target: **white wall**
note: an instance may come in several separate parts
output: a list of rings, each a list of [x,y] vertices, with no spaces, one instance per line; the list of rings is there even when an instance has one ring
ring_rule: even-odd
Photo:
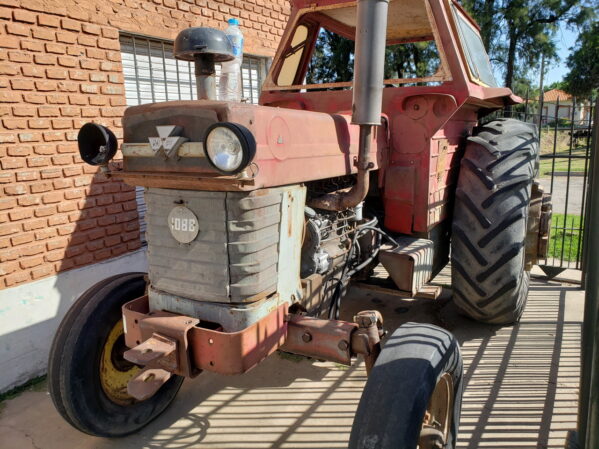
[[[147,271],[147,262],[145,248],[134,252],[96,264],[64,272],[54,276],[0,291],[0,392],[6,391],[46,372],[49,349],[56,330],[67,310],[81,294],[94,284],[110,276],[124,272]]]

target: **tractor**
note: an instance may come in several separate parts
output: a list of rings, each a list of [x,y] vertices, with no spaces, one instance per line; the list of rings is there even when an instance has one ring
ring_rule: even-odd
[[[363,357],[369,377],[356,413],[349,444],[350,448],[455,448],[462,391],[462,361],[457,340],[447,331],[429,324],[407,323],[385,336],[381,313],[369,309],[357,314],[351,322],[338,319],[342,301],[351,278],[368,278],[380,261],[400,291],[415,295],[451,260],[453,300],[463,315],[491,324],[517,323],[525,307],[532,264],[545,255],[552,204],[534,179],[538,169],[538,140],[535,126],[512,119],[490,119],[490,113],[522,101],[508,89],[497,85],[476,24],[455,0],[293,0],[289,22],[262,88],[259,105],[216,100],[215,65],[233,58],[231,45],[222,31],[199,26],[181,31],[174,42],[175,58],[194,62],[198,100],[160,102],[127,108],[123,118],[122,164],[109,163],[119,149],[114,133],[102,125],[87,122],[78,132],[80,157],[108,176],[145,189],[148,273],[126,273],[103,280],[83,294],[68,311],[55,336],[49,360],[49,389],[56,408],[67,421],[85,434],[114,438],[136,432],[160,414],[172,402],[185,377],[195,377],[205,370],[227,375],[243,374],[277,350],[347,365],[358,355]],[[406,69],[406,45],[433,53],[417,73]],[[324,64],[333,57],[346,62],[348,73],[328,77]],[[332,54],[321,46],[326,35],[344,41],[348,50]]]

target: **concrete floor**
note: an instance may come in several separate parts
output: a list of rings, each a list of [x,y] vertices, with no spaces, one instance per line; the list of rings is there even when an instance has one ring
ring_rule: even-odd
[[[83,435],[66,424],[54,409],[49,396],[45,391],[28,392],[6,402],[0,413],[0,449],[35,449],[74,448],[82,449],[157,448],[346,448],[353,417],[366,378],[363,362],[348,368],[330,363],[294,359],[276,354],[244,376],[227,377],[206,373],[191,381],[186,381],[172,406],[160,417],[136,435],[116,440],[107,440]],[[550,282],[532,281],[526,313],[519,325],[505,327],[481,325],[459,316],[448,298],[448,291],[438,300],[408,300],[354,288],[344,302],[344,318],[348,319],[358,310],[377,308],[384,314],[386,327],[390,330],[407,321],[425,321],[444,326],[454,332],[461,343],[465,366],[465,390],[458,447],[466,449],[485,448],[563,448],[567,430],[574,428],[576,423],[580,336],[584,296],[577,286]],[[448,276],[441,276],[435,281],[448,284]]]

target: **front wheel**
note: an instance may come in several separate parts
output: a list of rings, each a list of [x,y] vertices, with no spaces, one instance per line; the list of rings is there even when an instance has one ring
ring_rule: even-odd
[[[183,381],[182,377],[172,376],[155,395],[145,401],[138,401],[127,394],[127,383],[142,369],[124,359],[125,344],[121,310],[122,305],[145,294],[145,282],[143,273],[128,273],[111,277],[93,286],[80,297],[69,310],[59,327],[51,347],[48,372],[49,391],[56,408],[66,421],[79,430],[91,435],[106,437],[120,437],[136,432],[162,413],[175,397]]]
[[[448,331],[429,324],[407,323],[398,328],[385,344],[374,366],[362,395],[353,423],[349,445],[349,449],[455,449],[461,408],[462,386],[462,360],[458,343]]]

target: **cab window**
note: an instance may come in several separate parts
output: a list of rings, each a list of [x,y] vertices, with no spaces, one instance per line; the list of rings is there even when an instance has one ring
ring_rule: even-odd
[[[458,31],[470,71],[475,81],[479,81],[488,86],[493,87],[497,87],[498,85],[493,74],[489,58],[479,33],[466,17],[452,4],[453,13],[456,19]]]

